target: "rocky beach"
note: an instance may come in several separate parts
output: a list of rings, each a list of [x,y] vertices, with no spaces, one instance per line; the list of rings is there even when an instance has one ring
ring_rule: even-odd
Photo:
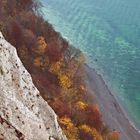
[[[89,90],[88,93],[95,97],[97,101],[97,102],[100,106],[101,111],[102,113],[102,117],[110,129],[115,131],[116,130],[120,132],[120,140],[139,140],[140,138],[140,134],[136,128],[131,122],[128,118],[129,118],[127,114],[122,107],[118,102],[116,98],[110,90],[106,84],[103,79],[95,70],[91,68],[87,65],[84,66],[84,67],[86,75],[86,82]],[[95,92],[94,93],[94,94],[91,93]]]

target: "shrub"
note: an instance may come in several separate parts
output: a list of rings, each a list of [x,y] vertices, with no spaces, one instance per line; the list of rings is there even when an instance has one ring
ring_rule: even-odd
[[[54,100],[53,99],[51,103],[50,101],[50,104],[55,111],[59,117],[68,116],[70,116],[70,111],[68,106],[66,102],[61,100],[62,99],[56,98]]]
[[[22,33],[23,29],[22,26],[15,20],[14,20],[11,18],[9,18],[10,21],[5,25],[5,29],[4,29],[6,33],[7,37],[8,35],[8,40],[10,40],[11,44],[15,46],[16,47],[21,46],[23,42],[23,31]]]
[[[79,126],[79,136],[81,140],[103,140],[103,139],[100,133],[94,128],[90,127],[87,125],[83,125]]]
[[[46,70],[47,69],[49,64],[49,60],[47,56],[46,57],[42,57],[41,56],[37,57],[34,59],[34,66],[35,66],[42,69],[42,70]]]
[[[97,130],[101,130],[102,126],[103,126],[101,118],[101,115],[99,110],[97,106],[95,105],[89,105],[87,108],[86,113],[86,117],[87,115],[86,119],[86,123],[91,126],[94,126]]]
[[[43,55],[46,51],[47,47],[47,43],[45,41],[44,37],[40,36],[37,38],[37,44],[36,48],[33,49],[34,52],[39,55]]]
[[[38,11],[40,6],[39,2],[32,0],[0,0],[0,28],[8,41],[17,48],[20,57],[25,66],[31,74],[36,85],[42,94],[42,95],[51,105],[60,117],[60,123],[65,132],[67,136],[70,140],[96,140],[103,140],[99,132],[105,131],[105,137],[107,136],[109,140],[116,140],[118,137],[118,135],[114,133],[109,133],[103,128],[105,128],[101,119],[101,115],[99,109],[96,105],[90,105],[89,102],[92,101],[85,93],[87,93],[85,84],[83,79],[84,79],[85,74],[84,70],[79,69],[80,67],[85,61],[84,55],[79,53],[77,54],[76,59],[71,55],[67,60],[65,50],[69,45],[66,40],[62,39],[59,33],[53,30],[52,25],[45,21]]]
[[[66,135],[69,140],[78,140],[78,129],[73,123],[71,119],[67,117],[64,117],[60,118],[59,122],[62,127],[64,128],[63,131],[64,131]]]
[[[59,75],[60,71],[61,73],[61,68],[63,64],[63,58],[60,58],[62,59],[56,62],[57,63],[52,63],[50,67],[49,71],[57,75]]]
[[[43,58],[42,57],[38,57],[34,59],[34,65],[37,67],[43,67]]]
[[[82,110],[86,110],[86,109],[88,106],[88,104],[82,101],[78,101],[76,104],[77,109]]]
[[[35,46],[36,42],[36,35],[31,31],[33,30],[28,29],[24,29],[23,31],[24,41],[25,45],[26,43],[26,47],[31,48]]]
[[[61,72],[58,76],[60,86],[65,89],[70,88],[72,85],[72,81],[67,75],[62,73],[61,75]]]
[[[47,53],[47,54],[49,58],[52,63],[59,61],[62,57],[62,53],[60,49],[55,46],[51,45],[52,46],[48,46]]]

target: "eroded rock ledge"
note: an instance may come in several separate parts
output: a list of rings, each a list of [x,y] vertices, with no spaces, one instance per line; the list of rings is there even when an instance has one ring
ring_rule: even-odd
[[[1,33],[0,34],[0,121],[0,138],[2,138],[5,140],[14,140],[18,139],[35,140],[67,140],[60,127],[58,124],[56,115],[49,105],[43,99],[40,95],[39,92],[33,83],[30,75],[24,67],[17,55],[16,49],[6,41]]]

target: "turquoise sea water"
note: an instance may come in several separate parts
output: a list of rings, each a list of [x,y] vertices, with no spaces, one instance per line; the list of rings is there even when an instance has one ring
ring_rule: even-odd
[[[132,119],[137,127],[140,129],[140,0],[42,0],[44,4],[43,10],[45,18],[51,23],[52,23],[57,31],[61,32],[62,36],[66,37],[74,46],[82,50],[85,54],[89,65],[97,70],[103,77],[107,83],[110,88],[121,103]]]

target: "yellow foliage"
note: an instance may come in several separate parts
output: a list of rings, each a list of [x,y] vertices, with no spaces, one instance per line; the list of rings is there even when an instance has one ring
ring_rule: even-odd
[[[84,125],[79,126],[79,130],[84,130],[84,132],[89,133],[93,132],[92,131],[92,129],[88,126],[84,124]]]
[[[43,57],[38,57],[34,59],[34,65],[37,67],[41,67],[43,69],[47,68],[48,64],[49,66],[49,61],[48,57],[42,58]]]
[[[103,140],[102,136],[101,135],[95,128],[91,128],[90,126],[84,124],[84,125],[79,126],[79,131],[82,131],[88,134],[92,135],[93,139],[94,140]]]
[[[51,64],[50,68],[50,72],[54,73],[58,75],[60,72],[61,67],[63,64],[63,60],[61,58],[61,60],[55,63]]]
[[[67,127],[72,127],[73,125],[73,124],[70,118],[66,117],[63,117],[59,120],[61,124]]]
[[[76,126],[75,128],[75,126],[71,120],[70,118],[66,117],[62,117],[62,119],[61,117],[59,121],[60,125],[64,126],[62,127],[64,132],[69,140],[78,140],[78,130]]]
[[[58,76],[59,82],[61,87],[65,89],[70,88],[72,85],[72,80],[65,74],[60,73]]]
[[[81,101],[79,101],[76,103],[76,107],[82,110],[85,110],[88,106],[89,105]]]
[[[60,67],[59,63],[54,63],[56,64],[51,64],[49,71],[56,74],[60,71]]]
[[[44,37],[41,36],[37,38],[37,47],[34,51],[39,54],[41,55],[41,54],[45,53],[47,46],[46,42],[45,41]]]
[[[43,57],[37,57],[34,61],[34,65],[37,67],[41,67],[43,65],[42,58]]]

